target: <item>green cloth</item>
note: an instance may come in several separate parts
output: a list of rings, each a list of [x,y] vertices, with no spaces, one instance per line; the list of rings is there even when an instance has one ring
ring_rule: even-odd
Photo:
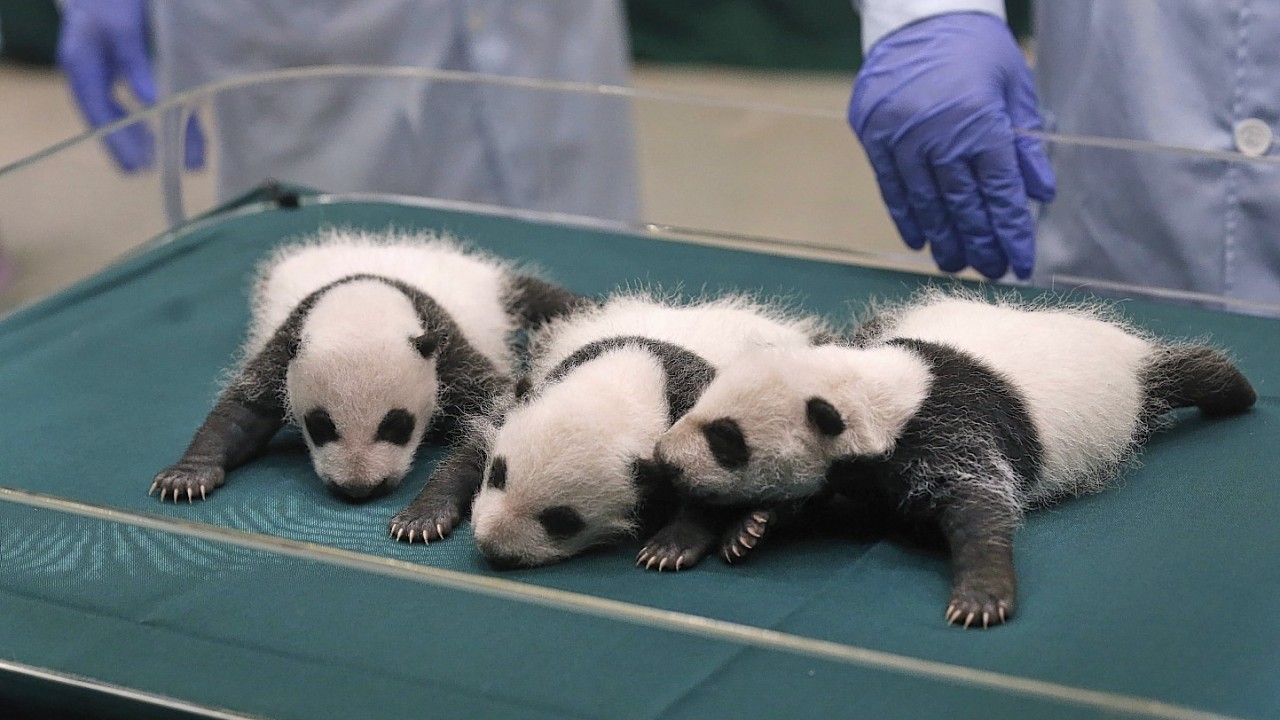
[[[721,65],[773,70],[855,72],[862,61],[860,22],[850,0],[805,0],[801,2],[777,2],[773,0],[701,0],[692,3],[685,0],[627,0],[626,4],[633,58],[641,62],[693,65]],[[1032,35],[1031,0],[1005,0],[1008,22],[1019,39]]]
[[[60,16],[54,0],[0,0],[0,57],[49,66],[54,63]]]
[[[0,501],[0,659],[249,714],[288,718],[417,717],[695,718],[808,717],[1088,718],[1101,714],[1096,707],[649,627],[73,515]],[[948,628],[942,619],[950,580],[945,557],[927,549],[820,534],[768,544],[738,568],[711,558],[691,571],[659,575],[633,567],[638,540],[554,566],[496,575],[505,579],[976,669],[1244,717],[1280,715],[1280,561],[1277,402],[1280,321],[1134,301],[1124,307],[1136,321],[1164,335],[1211,337],[1235,354],[1261,394],[1258,408],[1243,417],[1208,421],[1186,411],[1151,442],[1141,465],[1109,491],[1030,515],[1015,539],[1021,609],[1011,625],[985,632]],[[259,212],[250,207],[195,223],[176,237],[0,323],[0,484],[102,506],[261,533],[491,577],[465,527],[442,543],[403,545],[386,538],[386,520],[418,492],[439,452],[424,447],[414,472],[394,495],[359,506],[335,500],[317,482],[297,434],[284,432],[265,457],[235,472],[208,502],[174,506],[145,496],[154,472],[176,460],[210,407],[247,324],[248,273],[277,242],[329,225],[446,230],[499,254],[536,263],[553,279],[586,294],[645,283],[688,291],[750,290],[796,297],[805,307],[841,320],[870,296],[899,297],[920,286],[917,276],[499,217],[368,202],[341,202]],[[0,699],[38,707],[79,702],[59,688],[0,673]]]

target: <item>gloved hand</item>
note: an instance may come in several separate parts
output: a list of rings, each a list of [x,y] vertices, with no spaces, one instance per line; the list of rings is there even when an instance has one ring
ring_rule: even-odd
[[[986,13],[954,13],[930,17],[890,33],[871,47],[854,85],[848,119],[867,152],[888,209],[908,247],[919,250],[928,242],[939,269],[954,273],[970,265],[989,278],[1001,277],[1010,265],[1018,278],[1028,279],[1034,266],[1035,240],[1027,196],[1049,203],[1055,194],[1055,180],[1040,140],[1013,133],[1013,128],[1040,129],[1042,125],[1030,71],[1008,27],[1001,19]]]
[[[91,127],[96,128],[121,119],[128,113],[115,99],[112,89],[116,80],[123,76],[138,100],[146,107],[156,102],[156,91],[147,50],[146,0],[66,0],[63,6],[56,60],[67,76],[74,97]],[[119,167],[127,173],[149,168],[154,160],[154,140],[145,123],[135,123],[105,137],[107,146]],[[204,159],[204,137],[193,115],[186,126],[185,164],[190,169],[202,168]]]

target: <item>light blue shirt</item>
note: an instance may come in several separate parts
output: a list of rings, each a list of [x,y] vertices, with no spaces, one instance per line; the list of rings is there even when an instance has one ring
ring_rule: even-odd
[[[1223,151],[1244,159],[1241,149],[1277,157],[1276,146],[1268,141],[1280,121],[1280,2],[1224,3],[1213,0],[1058,0],[1037,3],[1039,96],[1048,131],[1147,141],[1200,150]],[[1038,229],[1038,283],[1049,283],[1054,274],[1075,275],[1280,304],[1280,165],[1238,162],[1172,153],[1075,147],[1063,144],[1051,147],[1050,156],[1059,181],[1057,199],[1043,209]],[[1237,141],[1235,129],[1246,121],[1256,132]]]
[[[1225,3],[1214,0],[1054,0],[1036,3],[1038,93],[1047,130],[1066,134],[1151,142],[1191,149],[1228,153],[1244,161],[1246,153],[1280,157],[1270,136],[1280,130],[1280,2]],[[1063,287],[1062,277],[1079,277],[1280,304],[1280,165],[1236,162],[1181,153],[1107,149],[1053,143],[1048,149],[1058,184],[1056,201],[1042,208],[1037,233],[1036,284]],[[865,47],[902,25],[938,13],[996,9],[958,0],[854,0],[863,12]]]
[[[620,219],[635,219],[638,214],[630,112],[627,100],[436,81],[343,79],[275,84],[228,92],[213,103],[219,196],[237,196],[269,177],[326,190],[401,193]],[[628,85],[629,53],[620,0],[220,0],[216,2],[153,0],[158,86],[163,96],[234,75],[291,67],[336,64],[408,66],[609,85]]]

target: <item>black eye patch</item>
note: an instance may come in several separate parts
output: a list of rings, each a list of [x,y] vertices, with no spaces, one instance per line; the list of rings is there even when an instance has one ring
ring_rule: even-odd
[[[578,512],[569,506],[554,506],[544,510],[538,515],[538,519],[549,537],[555,540],[565,540],[571,538],[579,533],[585,528],[586,524]]]
[[[375,441],[387,442],[402,446],[407,444],[410,440],[415,427],[415,419],[413,414],[403,409],[393,409],[386,414],[380,423],[375,436]]]
[[[813,397],[806,402],[806,413],[808,422],[822,434],[829,437],[839,436],[846,428],[838,410],[829,402],[819,397]]]
[[[487,483],[490,488],[498,490],[504,490],[507,478],[507,463],[503,457],[499,456],[494,458],[490,467],[489,475]]]
[[[335,424],[327,411],[322,408],[307,412],[304,418],[304,427],[313,444],[318,447],[339,439]]]
[[[638,458],[631,463],[633,481],[639,486],[646,489],[661,487],[672,482],[681,476],[681,469],[677,466],[666,462],[660,458],[649,459],[645,458]]]
[[[750,450],[747,446],[739,425],[732,418],[724,417],[703,425],[702,432],[715,459],[720,466],[726,469],[735,469],[743,467],[748,463],[750,456]]]

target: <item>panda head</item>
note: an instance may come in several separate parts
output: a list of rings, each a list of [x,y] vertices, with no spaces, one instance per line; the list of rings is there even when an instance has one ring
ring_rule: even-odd
[[[344,499],[361,500],[374,497],[395,488],[410,470],[416,449],[437,407],[438,381],[436,362],[443,336],[425,329],[403,293],[380,283],[355,283],[332,290],[317,303],[306,320],[287,372],[287,394],[293,419],[302,430],[315,470],[330,490]]]
[[[636,476],[637,464],[650,457],[658,435],[668,424],[662,403],[651,408],[630,402],[627,379],[636,377],[609,363],[591,363],[576,372],[574,378],[539,390],[510,412],[490,439],[488,458],[480,491],[474,501],[471,518],[477,547],[496,568],[529,567],[556,562],[636,533],[637,513],[643,493]]]
[[[896,348],[865,350],[830,346],[792,349],[763,349],[746,355],[722,369],[691,410],[663,434],[656,443],[655,458],[670,471],[679,490],[712,503],[770,503],[806,498],[822,489],[827,468],[835,460],[851,456],[877,456],[890,452],[902,428],[928,392],[928,370]]]

